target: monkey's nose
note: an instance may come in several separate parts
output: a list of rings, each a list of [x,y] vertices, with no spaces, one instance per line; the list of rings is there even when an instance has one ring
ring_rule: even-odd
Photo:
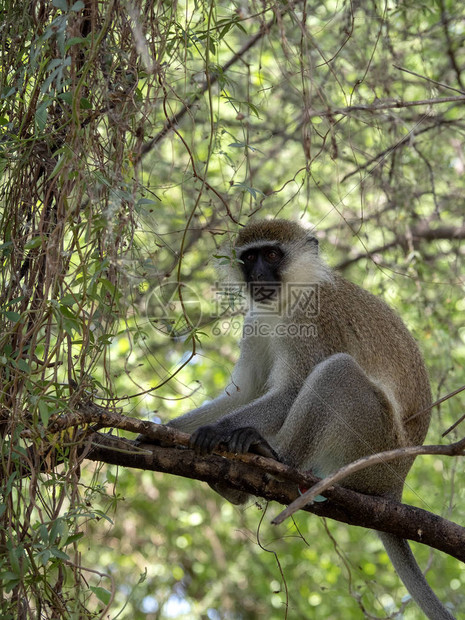
[[[264,279],[264,274],[261,272],[257,272],[259,273],[252,273],[252,281],[260,281]]]

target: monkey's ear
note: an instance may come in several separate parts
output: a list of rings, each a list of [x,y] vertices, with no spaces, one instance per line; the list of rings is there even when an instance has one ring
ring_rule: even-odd
[[[317,238],[310,234],[309,233],[306,237],[306,244],[310,246],[312,250],[315,254],[318,254],[318,249],[319,243]]]

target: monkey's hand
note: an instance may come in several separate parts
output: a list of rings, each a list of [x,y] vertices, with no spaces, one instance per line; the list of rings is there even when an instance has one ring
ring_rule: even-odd
[[[244,454],[242,453],[252,452],[269,458],[278,459],[277,454],[265,439],[261,435],[257,430],[252,427],[245,427],[236,429],[230,432],[226,432],[222,430],[216,425],[206,425],[198,428],[191,436],[189,446],[192,449],[198,454],[203,455],[209,454],[221,447],[230,452]]]

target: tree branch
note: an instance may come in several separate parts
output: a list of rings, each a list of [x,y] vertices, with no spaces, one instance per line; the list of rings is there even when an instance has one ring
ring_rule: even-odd
[[[336,268],[341,271],[356,262],[365,258],[373,258],[373,255],[381,253],[393,247],[398,246],[408,248],[410,242],[415,246],[421,241],[431,241],[444,239],[447,240],[461,240],[465,239],[465,226],[441,226],[432,229],[428,223],[423,223],[414,227],[404,234],[399,234],[391,241],[362,253],[346,259],[338,264]]]
[[[419,100],[406,101],[402,100],[391,100],[376,102],[369,104],[357,104],[341,108],[331,108],[327,110],[315,110],[307,112],[309,118],[339,115],[347,115],[353,112],[358,111],[372,112],[373,113],[384,110],[406,108],[424,105],[436,105],[450,102],[457,103],[465,101],[465,95],[459,95],[457,96],[441,97]]]
[[[432,445],[404,447],[362,457],[353,462],[342,467],[334,473],[321,480],[311,488],[307,490],[274,519],[272,523],[279,524],[310,502],[314,500],[316,496],[325,493],[327,489],[350,475],[369,467],[381,463],[386,463],[400,458],[413,457],[424,455],[439,455],[456,456],[464,454],[465,446],[465,437],[457,442],[447,445]]]
[[[441,117],[429,118],[434,122],[425,127],[419,128],[420,123],[428,117],[425,113],[416,123],[412,130],[400,140],[379,152],[364,163],[359,165],[341,179],[340,183],[344,182],[352,176],[359,173],[363,170],[368,169],[371,165],[375,166],[367,172],[371,174],[377,166],[381,164],[385,160],[388,155],[393,154],[398,150],[406,146],[411,145],[416,138],[423,134],[439,127],[442,128],[446,126],[453,126],[457,125],[457,120],[447,120]]]
[[[192,107],[207,91],[211,86],[217,82],[221,74],[225,73],[239,60],[259,41],[267,34],[277,19],[275,15],[266,25],[262,25],[259,31],[246,42],[237,53],[234,53],[232,57],[221,67],[221,71],[211,75],[209,80],[205,82],[196,94],[189,101],[185,103],[181,109],[166,120],[162,129],[153,139],[143,145],[141,151],[140,160],[155,147],[175,127]]]
[[[219,481],[267,500],[273,500],[285,505],[291,504],[298,496],[298,487],[309,488],[319,481],[315,476],[299,472],[279,462],[253,454],[235,455],[230,453],[214,454],[204,457],[195,455],[193,451],[185,448],[190,436],[172,428],[120,415],[103,409],[92,403],[87,403],[78,411],[54,418],[49,426],[49,431],[56,433],[73,426],[93,424],[100,428],[109,426],[143,434],[154,440],[168,445],[137,444],[132,441],[97,432],[93,429],[80,432],[89,435],[81,451],[81,458],[127,467],[163,472],[212,483]],[[457,524],[421,509],[379,497],[369,496],[336,486],[324,490],[328,501],[305,506],[303,510],[349,524],[392,533],[405,538],[428,545],[465,562],[465,529]],[[447,446],[442,446],[442,452],[447,454]]]

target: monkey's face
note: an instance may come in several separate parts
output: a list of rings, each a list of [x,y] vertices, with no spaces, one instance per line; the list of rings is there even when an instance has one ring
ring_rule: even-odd
[[[274,302],[278,296],[281,284],[281,272],[285,261],[284,253],[278,245],[274,244],[269,244],[248,248],[240,254],[241,265],[241,269],[250,295],[255,302],[266,304]]]

